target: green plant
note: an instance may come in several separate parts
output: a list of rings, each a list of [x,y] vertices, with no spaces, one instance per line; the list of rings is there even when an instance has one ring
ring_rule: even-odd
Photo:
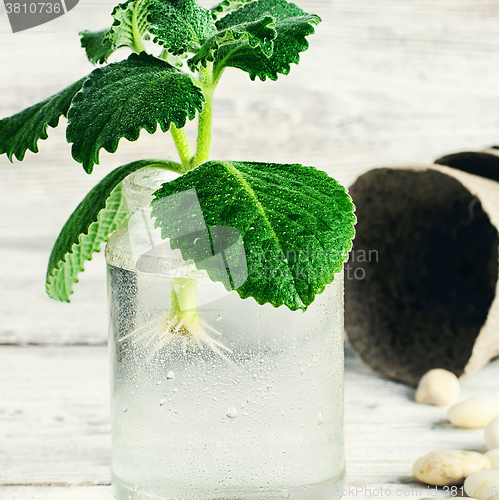
[[[291,63],[299,63],[299,53],[309,48],[306,37],[314,33],[314,27],[320,20],[318,16],[306,13],[286,0],[224,0],[211,10],[198,5],[195,0],[129,0],[114,9],[111,29],[81,33],[81,42],[91,63],[104,65],[57,94],[13,116],[0,121],[0,153],[22,161],[27,150],[38,152],[37,141],[48,137],[47,126],[56,127],[61,116],[68,117],[67,139],[72,145],[72,156],[89,174],[99,162],[100,148],[114,154],[121,138],[136,141],[142,129],[154,134],[159,123],[162,132],[171,132],[180,158],[179,162],[155,159],[137,161],[115,169],[88,194],[70,217],[58,237],[49,260],[46,284],[47,293],[57,300],[68,301],[79,272],[115,229],[128,218],[122,197],[121,183],[126,176],[140,169],[153,166],[182,174],[176,179],[163,185],[155,194],[155,201],[191,188],[195,189],[208,227],[227,226],[238,229],[246,251],[264,255],[271,272],[260,273],[237,288],[232,281],[225,286],[236,290],[242,298],[253,297],[261,304],[269,302],[275,306],[285,305],[293,310],[307,308],[341,269],[351,247],[355,220],[352,203],[344,188],[322,171],[296,164],[291,165],[209,160],[210,150],[213,93],[225,69],[231,67],[247,72],[251,79],[276,80],[279,74],[288,74]],[[162,204],[153,204],[154,223],[161,228],[163,238],[171,238],[172,248],[181,248],[184,258],[192,259],[202,267],[203,256],[175,237]],[[198,122],[197,144],[193,153],[183,126],[197,116]],[[106,65],[109,56],[120,47],[128,47],[133,53],[126,59]],[[146,52],[144,40],[150,40],[161,47],[156,56]],[[307,247],[309,258],[304,263],[292,251]],[[214,270],[206,269],[212,279],[219,280]]]

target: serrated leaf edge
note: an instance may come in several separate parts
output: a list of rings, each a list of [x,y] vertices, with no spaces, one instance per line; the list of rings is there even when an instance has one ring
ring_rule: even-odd
[[[206,67],[209,62],[213,62],[215,59],[214,53],[221,47],[227,45],[235,44],[239,42],[246,42],[251,49],[261,50],[266,57],[271,57],[273,49],[273,41],[277,35],[275,28],[275,18],[267,14],[257,21],[242,24],[230,27],[220,31],[206,41],[197,53],[187,61],[190,69],[194,72],[199,65]],[[250,32],[243,30],[247,26],[255,25],[260,23],[262,27],[272,30],[272,36],[263,40],[258,39],[257,37],[251,36]],[[266,42],[270,42],[267,48]],[[237,46],[235,50],[240,49]]]
[[[111,14],[114,19],[113,23],[104,40],[108,40],[112,43],[114,50],[127,46],[136,52],[139,52],[142,45],[142,38],[146,33],[149,27],[148,14],[148,10],[152,0],[129,0],[116,6]],[[120,26],[123,26],[123,21],[118,17],[119,13],[123,15],[125,20],[127,20],[127,12],[130,12],[131,18],[130,24],[125,28],[118,30]],[[121,38],[128,41],[125,43],[120,43],[117,41]]]
[[[66,138],[68,143],[73,145],[71,150],[73,159],[82,165],[86,173],[91,174],[94,166],[100,164],[100,152],[102,148],[109,153],[113,154],[117,151],[120,142],[123,138],[131,142],[135,142],[140,136],[141,131],[144,130],[150,134],[154,134],[157,130],[159,125],[161,130],[166,133],[170,128],[173,123],[178,130],[184,127],[188,120],[193,120],[197,113],[201,113],[206,99],[202,90],[196,82],[188,73],[181,71],[176,67],[170,64],[165,61],[144,52],[140,54],[132,54],[125,60],[111,64],[105,67],[97,68],[88,75],[81,89],[74,97],[70,107],[66,115],[68,118],[68,126],[66,130]],[[191,78],[195,88],[199,91],[202,104],[201,107],[197,105],[189,105],[186,113],[186,117],[184,121],[170,121],[167,129],[163,121],[155,123],[154,130],[144,126],[133,129],[133,135],[124,135],[118,138],[118,140],[110,144],[102,145],[92,152],[92,157],[88,158],[82,158],[74,153],[75,136],[73,135],[72,126],[73,102],[85,101],[82,91],[91,88],[93,84],[92,75],[105,71],[114,66],[129,60],[134,57],[139,58],[148,57],[161,62],[168,64],[183,77]],[[112,85],[118,85],[115,81]]]
[[[100,64],[105,64],[110,56],[114,50],[111,43],[110,51],[109,49],[106,54],[103,55],[98,58],[91,56],[88,50],[88,47],[86,43],[87,39],[87,35],[95,35],[100,34],[106,32],[106,36],[103,37],[102,42],[103,48],[108,41],[106,37],[109,30],[104,29],[99,31],[93,31],[86,30],[79,32],[81,46],[85,51],[87,58],[91,63],[95,65]]]
[[[182,173],[182,165],[172,161],[151,159],[145,159],[132,162],[117,168],[110,173],[91,190],[73,212],[61,230],[52,250],[49,260],[46,278],[46,291],[50,297],[63,301],[69,302],[69,297],[72,293],[72,286],[78,281],[77,274],[84,270],[83,263],[87,260],[91,260],[93,253],[100,251],[101,243],[107,241],[110,234],[126,219],[127,215],[121,190],[122,182],[128,175],[144,168],[161,168],[178,173]],[[87,221],[80,218],[85,214],[93,219],[86,227]],[[71,228],[80,229],[79,234]],[[68,236],[67,231],[71,239],[67,241]],[[62,252],[69,247],[69,251]],[[105,219],[112,215],[110,220]],[[91,207],[89,213],[88,203]],[[105,192],[110,192],[106,197]]]
[[[215,22],[220,19],[226,15],[238,9],[246,4],[251,3],[258,0],[224,0],[211,9],[212,17]]]
[[[297,48],[297,55],[295,60],[291,60],[285,67],[270,74],[264,73],[260,71],[248,71],[251,80],[254,81],[257,77],[262,81],[266,81],[267,78],[275,82],[278,78],[279,74],[288,75],[291,69],[291,64],[298,64],[300,59],[299,53],[304,52],[308,49],[309,43],[306,37],[307,37],[315,33],[314,26],[317,26],[322,20],[318,15],[305,13],[301,16],[293,16],[296,17],[308,17],[306,23],[310,27],[303,36],[303,44]],[[225,67],[225,62],[230,56],[230,52],[221,60],[215,64],[214,73],[216,79],[219,78]],[[288,23],[294,17],[283,19],[282,23]],[[249,4],[244,4],[243,7],[247,5]]]
[[[35,138],[34,142],[20,148],[25,150],[19,152],[11,151],[0,151],[0,154],[6,154],[10,162],[13,163],[14,156],[18,161],[23,161],[28,150],[36,154],[39,152],[38,143],[39,140],[44,140],[48,139],[48,128],[55,128],[59,125],[61,116],[67,117],[71,104],[70,104],[66,112],[61,112],[54,120],[44,123],[39,136]],[[0,121],[12,119],[18,115],[23,113],[31,108],[41,105],[44,105],[34,114],[36,115],[62,93],[71,87],[81,83],[79,90],[75,93],[71,99],[71,102],[80,91],[89,75],[87,75],[71,85],[63,89],[59,92],[38,103],[26,108],[18,113],[2,119]]]
[[[343,269],[344,264],[348,259],[348,255],[353,247],[353,240],[355,236],[355,225],[357,221],[355,214],[355,206],[351,197],[347,189],[336,181],[337,187],[341,194],[346,196],[345,200],[348,204],[349,209],[344,211],[348,216],[345,222],[349,226],[349,230],[344,234],[345,238],[341,238],[345,245],[341,253],[332,266],[328,279],[318,286],[317,290],[314,294],[314,298],[310,304],[306,305],[299,294],[296,285],[295,288],[297,299],[293,305],[288,304],[273,298],[261,300],[249,293],[244,293],[240,288],[235,290],[239,295],[243,299],[253,298],[259,305],[269,304],[276,308],[284,305],[288,308],[293,311],[299,310],[306,311],[311,304],[315,301],[315,297],[323,293],[326,287],[334,281],[336,274],[340,273]],[[279,242],[279,239],[266,215],[265,211],[253,190],[236,167],[238,163],[246,163],[237,161],[231,162],[221,161],[217,160],[216,163],[223,166],[227,171],[236,177],[253,199],[263,219],[272,233],[281,253],[282,257],[285,258],[285,254]],[[162,198],[161,193],[164,185],[153,193],[153,200],[151,203],[153,210],[152,214],[155,218],[154,227],[161,227],[156,216],[154,214],[154,202]],[[330,179],[332,178],[326,172],[316,169],[315,170],[320,176]],[[328,249],[325,248],[320,240],[314,236],[318,243],[327,253]],[[163,239],[169,238],[163,234],[163,228],[161,228]],[[196,168],[215,161],[211,160]],[[292,281],[295,283],[294,275],[291,274]],[[290,271],[289,267],[285,268]],[[300,163],[300,167],[304,167]]]
[[[104,208],[100,210],[97,219],[89,225],[86,233],[80,233],[77,243],[73,243],[70,251],[66,253],[61,261],[48,273],[46,281],[46,292],[52,298],[67,302],[70,302],[69,297],[73,292],[73,285],[78,282],[77,275],[84,270],[84,262],[91,260],[94,253],[100,252],[102,243],[107,241],[110,235],[119,225],[125,221],[128,215],[124,207],[121,184],[120,182],[108,197]],[[112,213],[112,219],[106,222],[106,218]],[[63,273],[62,282],[59,273]]]

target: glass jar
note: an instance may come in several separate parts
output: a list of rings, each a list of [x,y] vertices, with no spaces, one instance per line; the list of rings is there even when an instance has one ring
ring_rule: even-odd
[[[123,184],[124,195],[131,217],[110,238],[106,248],[110,318],[110,343],[112,392],[112,461],[113,483],[117,500],[159,499],[163,500],[308,498],[333,500],[341,497],[344,473],[343,428],[343,275],[339,275],[305,312],[259,304],[251,298],[242,300],[235,291],[227,292],[222,283],[211,281],[206,272],[197,270],[193,262],[183,260],[179,250],[171,250],[168,240],[162,240],[150,217],[151,194],[163,183],[177,176],[165,170],[143,169],[128,177]]]

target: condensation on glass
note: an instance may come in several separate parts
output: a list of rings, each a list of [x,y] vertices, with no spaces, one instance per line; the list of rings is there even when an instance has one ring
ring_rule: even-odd
[[[125,180],[123,189],[128,208],[134,215],[112,235],[106,249],[110,319],[110,340],[112,399],[112,467],[115,495],[118,500],[270,499],[287,498],[340,499],[344,473],[343,430],[343,275],[339,275],[305,312],[258,304],[251,298],[242,300],[235,291],[227,292],[222,284],[211,281],[205,271],[198,271],[192,262],[182,260],[179,250],[172,250],[151,223],[149,206],[153,193],[161,183],[173,179],[176,175],[163,170],[147,169],[138,172]]]

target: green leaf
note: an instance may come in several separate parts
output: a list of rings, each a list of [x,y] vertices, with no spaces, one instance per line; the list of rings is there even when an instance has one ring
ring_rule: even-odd
[[[151,24],[149,30],[151,34],[155,35],[153,41],[163,46],[168,52],[177,55],[187,52],[197,52],[206,40],[217,33],[210,11],[201,6],[194,0],[152,0],[149,9],[150,14],[148,19]]]
[[[238,9],[245,4],[256,0],[224,0],[211,9],[212,17],[215,21],[226,15],[231,12]]]
[[[143,42],[143,38],[147,31],[149,26],[148,17],[148,10],[151,0],[129,0],[115,7],[112,13],[114,20],[113,24],[108,33],[106,39],[111,43],[114,50],[123,47],[128,47],[138,53],[144,50]]]
[[[174,55],[170,53],[166,50],[163,50],[160,55],[159,58],[166,61],[173,66],[180,68],[182,68],[184,64],[187,60],[189,56],[187,53],[178,55]]]
[[[67,88],[43,101],[24,110],[10,117],[0,120],[0,154],[6,154],[11,162],[14,156],[21,161],[24,159],[25,154],[28,149],[35,153],[39,152],[37,143],[39,139],[44,140],[48,138],[47,129],[48,126],[54,128],[58,125],[60,116],[67,116],[68,110],[75,95],[78,93],[87,77],[84,77]]]
[[[279,74],[288,74],[290,70],[290,63],[299,63],[299,53],[308,49],[308,43],[306,37],[314,33],[314,26],[320,22],[320,18],[314,14],[307,14],[295,5],[284,0],[260,0],[250,3],[227,15],[216,23],[218,29],[223,30],[245,22],[255,21],[269,15],[276,19],[275,26],[278,35],[273,42],[273,51],[270,58],[258,50],[254,50],[249,46],[223,46],[216,53],[214,74],[217,79],[225,67],[234,67],[247,72],[253,81],[258,76],[263,82],[267,77],[275,81]]]
[[[69,297],[72,293],[72,287],[78,281],[77,277],[78,273],[84,270],[84,262],[91,259],[94,252],[99,252],[102,242],[106,242],[109,236],[128,216],[123,203],[121,188],[121,182],[125,177],[139,169],[151,166],[159,166],[173,170],[177,170],[180,165],[170,162],[165,162],[158,160],[141,160],[122,166],[114,170],[92,189],[72,214],[61,231],[54,245],[49,261],[46,280],[46,290],[49,296],[58,300],[69,302]]]
[[[270,303],[276,307],[284,305],[293,310],[306,309],[334,278],[335,273],[340,272],[351,248],[355,221],[351,199],[342,186],[324,172],[297,164],[286,165],[243,162],[209,161],[161,187],[154,195],[151,214],[156,218],[155,225],[161,228],[163,238],[170,238],[171,248],[179,248],[184,259],[193,259],[199,269],[205,269],[213,280],[224,283],[227,289],[236,289],[242,298],[253,297],[259,304]],[[244,251],[237,244],[240,235]],[[229,279],[223,279],[224,271]]]
[[[99,163],[99,150],[102,148],[111,153],[115,152],[122,137],[130,141],[138,140],[141,128],[152,134],[156,131],[158,122],[163,132],[168,131],[172,122],[178,128],[184,128],[187,118],[193,119],[197,111],[201,111],[205,99],[201,90],[193,81],[191,76],[163,61],[145,53],[133,54],[126,60],[96,69],[90,74],[81,91],[75,97],[68,114],[67,141],[73,143],[72,150],[73,158],[82,164],[87,173],[91,172],[94,165]]]
[[[214,61],[214,54],[216,50],[225,45],[231,45],[231,50],[237,50],[244,45],[248,45],[252,49],[259,48],[266,57],[271,57],[273,50],[273,41],[277,34],[275,28],[275,19],[270,16],[266,16],[260,20],[253,22],[245,23],[222,30],[205,42],[197,54],[194,55],[188,62],[190,68],[194,71],[200,64],[206,68],[208,61]]]
[[[114,50],[112,44],[106,37],[108,30],[104,30],[96,32],[91,32],[87,30],[80,33],[81,39],[81,46],[85,49],[87,57],[92,64],[104,64],[107,60]]]

